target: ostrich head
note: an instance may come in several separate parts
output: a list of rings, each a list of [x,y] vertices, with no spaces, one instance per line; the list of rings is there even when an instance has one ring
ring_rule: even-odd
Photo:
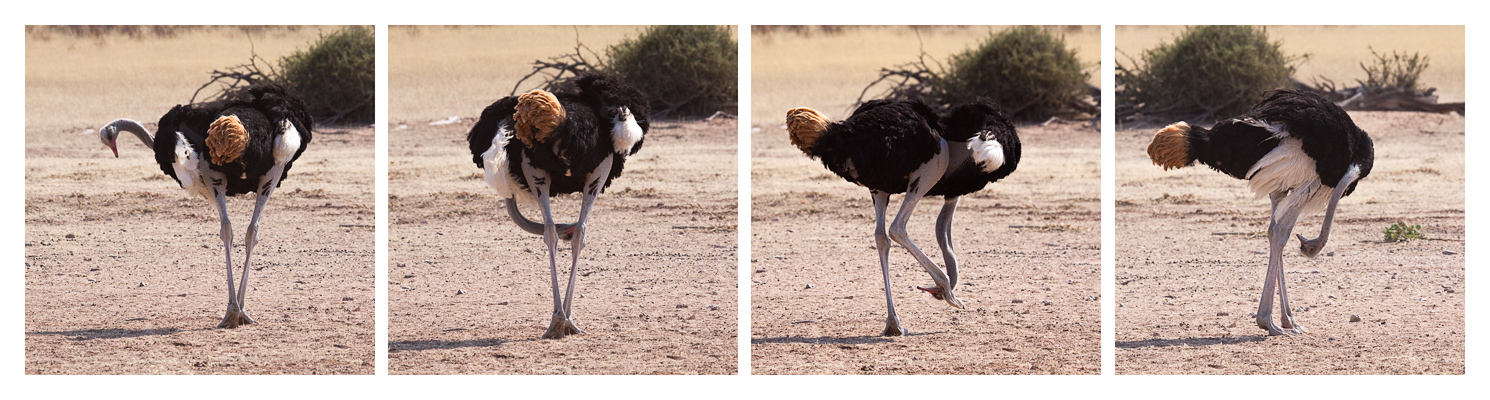
[[[148,147],[153,146],[153,138],[150,132],[143,127],[139,122],[128,119],[118,119],[105,125],[99,129],[100,140],[106,147],[110,148],[116,158],[118,157],[117,142],[117,138],[120,132],[123,131],[134,133]]]
[[[110,148],[116,158],[118,157],[116,141],[119,131],[119,129],[113,124],[109,124],[100,128],[99,133],[101,141],[106,147]]]
[[[828,128],[829,122],[821,113],[810,108],[792,108],[787,113],[787,126],[792,144],[806,153]]]
[[[546,142],[554,132],[568,117],[556,96],[548,92],[536,89],[520,96],[514,117],[515,125],[515,136],[530,148],[535,146],[540,142]]]

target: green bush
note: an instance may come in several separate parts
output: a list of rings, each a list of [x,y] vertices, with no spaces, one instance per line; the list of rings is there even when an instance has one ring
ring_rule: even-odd
[[[653,103],[654,114],[680,116],[706,116],[720,110],[737,115],[737,45],[728,28],[723,26],[651,26],[636,38],[628,38],[606,49],[607,61],[598,69],[617,75],[625,82],[647,95]]]
[[[285,86],[289,92],[304,101],[312,115],[317,121],[351,123],[372,123],[375,117],[375,39],[373,29],[363,26],[352,26],[329,35],[323,35],[308,49],[300,50],[279,60],[280,69],[272,80]]]
[[[1088,74],[1076,57],[1075,51],[1067,47],[1064,39],[1036,26],[1019,26],[991,35],[976,47],[950,57],[947,66],[941,74],[934,74],[928,79],[929,97],[934,104],[953,105],[970,102],[979,96],[986,96],[995,100],[1012,119],[1029,121],[1047,119],[1052,116],[1071,114],[1073,100],[1084,94]]]
[[[1173,43],[1163,43],[1142,53],[1142,64],[1130,67],[1118,65],[1117,78],[1119,85],[1117,95],[1119,115],[1137,113],[1192,119],[1209,119],[1230,117],[1244,112],[1261,99],[1266,91],[1288,87],[1299,57],[1286,56],[1281,50],[1281,42],[1269,42],[1265,29],[1244,26],[1200,26],[1187,28]]]
[[[1418,225],[1407,226],[1404,222],[1400,222],[1383,229],[1384,241],[1389,242],[1403,242],[1422,239],[1423,237],[1419,230],[1422,226]]]

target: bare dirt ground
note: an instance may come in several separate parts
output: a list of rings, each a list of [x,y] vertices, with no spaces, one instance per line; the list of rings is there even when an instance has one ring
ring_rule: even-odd
[[[932,282],[921,267],[898,245],[890,251],[892,279],[898,314],[911,335],[893,338],[881,337],[886,313],[882,279],[873,239],[874,213],[867,189],[843,181],[789,144],[785,130],[768,126],[753,136],[752,263],[752,374],[1096,374],[1100,372],[1100,171],[1099,136],[1083,124],[1053,124],[1047,127],[1023,126],[1019,130],[1024,149],[1019,169],[1011,176],[960,200],[953,235],[962,275],[958,296],[969,308],[960,311],[912,287]],[[941,199],[920,201],[910,227],[911,238],[941,265],[932,230]],[[897,208],[902,196],[891,196],[892,208]]]
[[[1297,239],[1290,242],[1283,258],[1290,298],[1297,321],[1309,330],[1305,335],[1270,337],[1253,322],[1266,268],[1268,200],[1254,198],[1243,182],[1200,166],[1168,171],[1151,164],[1144,150],[1157,127],[1117,131],[1116,222],[1116,371],[1121,374],[1463,374],[1465,370],[1465,220],[1464,117],[1456,115],[1384,112],[1350,112],[1354,121],[1374,138],[1375,166],[1352,195],[1341,200],[1326,253],[1311,260],[1299,255]],[[1384,243],[1382,229],[1399,221],[1420,225],[1427,240],[1398,243]],[[1301,219],[1294,231],[1311,238],[1318,235],[1323,213]]]
[[[118,159],[98,141],[97,128],[118,116],[153,122],[173,105],[187,100],[212,67],[223,67],[247,59],[247,45],[241,33],[212,30],[165,38],[28,38],[26,154],[25,370],[29,374],[372,374],[374,359],[373,129],[317,127],[316,136],[267,207],[246,300],[248,311],[260,324],[231,329],[215,329],[226,307],[225,274],[217,213],[206,200],[191,197],[159,169],[150,151],[132,136],[120,137]],[[316,36],[315,29],[294,32],[270,31],[258,38],[262,56],[278,58],[265,48],[289,50]],[[252,196],[229,199],[229,214],[235,224],[235,264],[241,267],[243,235],[253,208]],[[137,62],[155,51],[184,51],[203,51],[162,66]],[[198,63],[211,66],[180,76],[158,70]],[[119,63],[77,62],[82,53]],[[152,81],[173,81],[177,85],[153,86]],[[221,45],[241,41],[244,49]]]
[[[573,309],[577,324],[589,333],[556,340],[538,339],[548,325],[552,307],[547,250],[540,237],[518,230],[471,160],[463,137],[474,121],[431,128],[425,124],[394,133],[390,146],[390,374],[734,374],[736,367],[736,224],[735,123],[654,123],[642,150],[628,161],[626,170],[597,201],[589,219],[589,231],[581,259]],[[574,221],[580,197],[569,195],[556,199],[556,220]],[[566,284],[570,250],[560,245],[561,285]],[[536,210],[523,210],[529,218],[539,218]]]
[[[969,48],[1003,27],[940,27],[916,30],[905,27],[843,27],[826,31],[755,33],[752,38],[752,279],[751,338],[752,374],[1096,374],[1100,372],[1100,136],[1085,123],[1056,122],[1047,126],[1019,126],[1024,155],[1016,173],[960,200],[952,235],[963,271],[958,291],[968,310],[958,310],[911,287],[932,281],[903,248],[891,249],[892,280],[899,317],[912,336],[881,338],[886,313],[882,281],[873,238],[874,214],[867,189],[849,184],[789,144],[783,123],[787,108],[809,105],[839,120],[879,69],[915,60],[922,49],[938,60]],[[910,227],[910,237],[940,265],[941,259],[932,231],[941,198],[920,201]],[[1096,26],[1047,27],[1064,36],[1083,62],[1095,63],[1100,55],[1100,31]],[[897,207],[903,196],[891,196],[892,207]]]

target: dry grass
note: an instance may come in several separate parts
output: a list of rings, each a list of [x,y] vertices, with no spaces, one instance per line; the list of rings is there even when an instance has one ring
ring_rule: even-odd
[[[26,116],[27,146],[57,134],[73,134],[86,131],[95,132],[98,127],[115,118],[124,117],[153,122],[173,105],[188,102],[196,89],[209,80],[211,71],[246,62],[253,52],[272,62],[310,44],[323,32],[334,32],[341,27],[286,27],[277,29],[257,29],[250,34],[235,28],[188,30],[173,36],[133,38],[122,34],[110,34],[91,39],[52,34],[28,34],[25,39],[26,75]],[[79,140],[80,145],[97,145],[97,136],[77,135],[63,140]]]
[[[784,122],[786,110],[794,107],[809,106],[824,112],[830,119],[841,119],[865,85],[877,78],[880,69],[916,60],[923,48],[934,60],[943,61],[950,55],[974,46],[993,32],[1000,32],[1005,26],[947,27],[921,32],[919,39],[912,27],[896,26],[871,27],[849,27],[836,34],[815,33],[806,35],[784,31],[752,37],[752,120],[755,125],[778,125]],[[1060,27],[1057,33],[1064,34],[1068,44],[1075,47],[1080,62],[1096,65],[1100,60],[1100,30],[1098,26]],[[1100,85],[1100,74],[1092,73],[1091,83]],[[831,71],[831,73],[801,73],[804,71]]]
[[[1358,63],[1371,60],[1370,46],[1379,52],[1404,51],[1408,53],[1417,52],[1431,57],[1431,65],[1419,82],[1427,87],[1437,87],[1441,102],[1465,101],[1465,31],[1463,26],[1270,26],[1266,29],[1270,39],[1282,41],[1283,52],[1292,55],[1307,53],[1312,56],[1296,72],[1295,77],[1307,83],[1320,76],[1333,80],[1338,84],[1353,85],[1355,79],[1365,80],[1366,76]],[[1126,65],[1132,62],[1127,56],[1138,58],[1143,51],[1165,41],[1172,41],[1183,30],[1185,26],[1116,26],[1117,61]]]

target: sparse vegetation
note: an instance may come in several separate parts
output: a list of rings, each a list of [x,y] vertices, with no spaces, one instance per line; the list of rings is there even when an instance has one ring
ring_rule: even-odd
[[[1188,28],[1173,41],[1144,51],[1141,63],[1119,64],[1116,71],[1118,117],[1140,115],[1199,120],[1222,117],[1240,114],[1262,99],[1265,91],[1289,87],[1298,62],[1307,57],[1285,55],[1281,49],[1281,42],[1269,41],[1266,29],[1247,26],[1198,26]]]
[[[1421,56],[1415,51],[1410,57],[1404,52],[1400,53],[1394,50],[1390,56],[1376,52],[1373,48],[1368,47],[1375,59],[1372,64],[1360,63],[1361,67],[1367,74],[1367,79],[1363,84],[1367,86],[1391,86],[1411,90],[1419,90],[1418,81],[1423,71],[1430,65],[1428,56]]]
[[[530,76],[545,75],[544,87],[550,89],[563,85],[587,71],[611,74],[647,95],[652,105],[654,118],[672,116],[698,117],[711,115],[716,112],[737,113],[738,103],[738,46],[727,26],[651,26],[635,38],[628,38],[606,48],[603,58],[581,43],[577,43],[574,52],[534,61],[534,71],[514,85],[513,95]],[[584,56],[588,51],[591,58]]]
[[[274,82],[283,84],[291,93],[304,101],[313,117],[324,122],[345,122],[372,123],[375,116],[375,39],[373,29],[365,26],[351,26],[329,35],[322,35],[320,39],[304,51],[298,51],[279,60],[279,75],[272,77]]]
[[[683,116],[707,116],[717,111],[737,113],[738,47],[728,28],[723,26],[652,26],[635,38],[629,38],[607,48],[606,72],[614,73],[627,83],[648,95],[659,115],[671,112]]]
[[[861,94],[858,104],[866,100],[864,95],[882,82],[892,82],[892,86],[876,97],[895,100],[921,100],[938,109],[969,102],[980,96],[986,96],[996,101],[1012,119],[1026,121],[1040,121],[1055,116],[1071,117],[1083,113],[1096,116],[1099,108],[1083,99],[1097,100],[1096,91],[1086,83],[1089,74],[1078,60],[1075,51],[1067,46],[1064,37],[1051,34],[1045,29],[1034,26],[1018,26],[990,35],[977,46],[949,57],[945,66],[933,60],[929,63],[925,52],[918,61],[882,69],[879,78],[868,85]]]
[[[1370,65],[1364,62],[1358,64],[1367,75],[1366,81],[1356,80],[1357,86],[1337,90],[1334,81],[1323,77],[1318,78],[1311,89],[1320,93],[1346,110],[1400,110],[1437,112],[1441,113],[1456,112],[1463,115],[1465,111],[1464,103],[1439,103],[1435,88],[1420,88],[1419,79],[1430,64],[1428,57],[1415,52],[1409,56],[1404,52],[1392,51],[1390,55],[1379,53],[1369,46],[1374,60]]]
[[[272,64],[256,54],[251,54],[247,63],[211,72],[212,79],[200,87],[191,100],[195,103],[203,90],[218,84],[216,93],[203,97],[201,101],[211,101],[223,98],[237,88],[258,83],[277,83],[285,86],[288,91],[305,102],[313,118],[322,123],[372,123],[375,116],[375,37],[371,28],[363,26],[352,26],[328,35],[323,35],[306,50],[298,50]]]
[[[1416,225],[1408,226],[1403,222],[1399,222],[1395,224],[1383,229],[1384,241],[1389,242],[1405,242],[1424,238],[1420,231],[1421,225]]]

